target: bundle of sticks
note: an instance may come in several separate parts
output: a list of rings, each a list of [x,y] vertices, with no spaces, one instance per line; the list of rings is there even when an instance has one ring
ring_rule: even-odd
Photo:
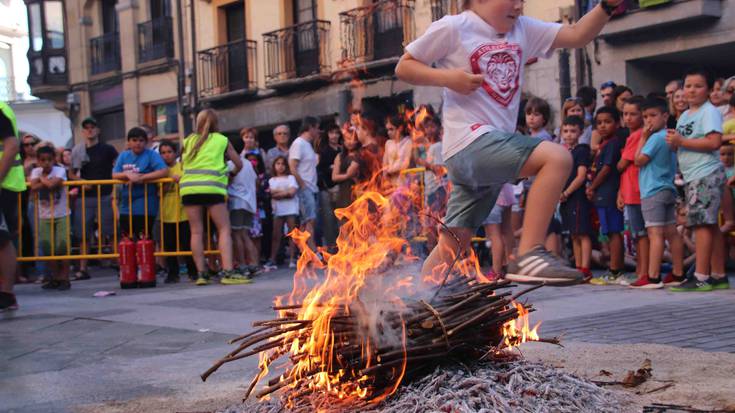
[[[254,378],[247,391],[246,398],[253,392],[257,383],[269,373],[268,366],[280,357],[288,354],[290,361],[283,373],[267,382],[266,386],[254,394],[259,399],[284,388],[289,388],[287,396],[290,401],[324,390],[324,386],[304,385],[317,382],[317,376],[327,374],[330,390],[338,389],[340,395],[357,394],[362,402],[381,399],[394,392],[402,381],[430,372],[438,365],[450,359],[471,363],[494,355],[504,348],[519,344],[520,338],[504,336],[503,325],[519,317],[519,309],[514,302],[518,297],[539,287],[535,286],[513,295],[508,289],[515,286],[504,280],[488,283],[481,283],[466,277],[458,277],[434,288],[431,300],[405,300],[400,310],[387,310],[378,315],[376,324],[368,326],[365,321],[365,306],[358,300],[331,313],[328,322],[328,330],[314,329],[315,324],[324,327],[324,320],[298,318],[304,304],[273,307],[279,311],[279,319],[254,322],[255,330],[229,342],[240,344],[237,348],[218,361],[200,377],[205,380],[222,365],[261,353],[260,373]],[[383,340],[380,336],[394,334],[398,331],[401,340]],[[303,345],[311,341],[324,343],[317,349]],[[530,305],[521,305],[521,309],[533,311]]]

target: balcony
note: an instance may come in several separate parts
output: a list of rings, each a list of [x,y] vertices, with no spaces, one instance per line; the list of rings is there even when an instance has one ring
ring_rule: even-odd
[[[458,0],[430,0],[430,4],[432,16],[432,21],[436,21],[449,14],[457,14],[459,11],[459,4]]]
[[[257,73],[256,69],[257,55],[257,45],[255,41],[243,39],[201,51],[197,52],[199,94],[202,99],[217,99],[236,95],[240,95],[257,90]]]
[[[414,38],[414,22],[413,18],[414,0],[383,0],[371,5],[354,9],[340,13],[342,44],[342,61],[348,65],[353,64],[366,64],[370,62],[370,66],[393,63],[403,54],[404,46]]]
[[[121,66],[119,36],[118,32],[111,32],[95,38],[90,39],[91,65],[91,74],[96,75],[114,71],[119,71]]]
[[[66,53],[64,49],[54,49],[37,52],[28,51],[28,56],[30,67],[28,82],[33,90],[33,94],[40,97],[38,93],[53,92],[61,92],[66,91],[68,81],[66,63]]]
[[[171,17],[166,16],[138,24],[138,63],[144,63],[160,59],[173,57],[173,26]]]
[[[626,13],[610,21],[601,32],[600,36],[608,42],[625,41],[642,34],[657,33],[664,34],[672,29],[679,29],[683,27],[695,27],[699,24],[717,20],[722,17],[722,0],[673,0],[664,2],[651,0],[644,2],[639,0],[630,7]]]
[[[265,81],[267,86],[274,88],[294,86],[305,82],[317,80],[325,80],[330,75],[329,54],[329,41],[330,21],[316,20],[299,24],[271,32],[263,34],[266,63]]]

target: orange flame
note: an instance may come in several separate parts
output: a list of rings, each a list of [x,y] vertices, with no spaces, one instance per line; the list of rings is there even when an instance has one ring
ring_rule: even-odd
[[[529,311],[521,304],[514,302],[513,304],[518,311],[519,316],[516,319],[508,321],[503,327],[503,344],[508,348],[512,348],[529,341],[538,341],[539,339],[538,330],[541,323],[537,323],[533,328],[529,328]]]

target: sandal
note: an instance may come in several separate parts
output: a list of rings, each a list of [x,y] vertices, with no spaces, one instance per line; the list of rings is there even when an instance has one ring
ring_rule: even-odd
[[[73,280],[77,281],[82,280],[87,280],[91,278],[89,274],[86,270],[80,270],[76,272],[73,278]]]

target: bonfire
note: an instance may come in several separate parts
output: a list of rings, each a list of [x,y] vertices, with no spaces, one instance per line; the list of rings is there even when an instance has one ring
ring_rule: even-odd
[[[351,206],[334,212],[343,222],[337,242],[337,251],[333,256],[322,250],[323,258],[309,249],[306,242],[310,234],[296,230],[290,235],[302,251],[290,294],[276,298],[273,308],[277,313],[276,319],[254,322],[255,330],[230,342],[239,345],[202,375],[203,380],[224,364],[252,356],[259,356],[259,370],[248,387],[245,397],[267,398],[270,394],[279,394],[287,408],[306,408],[316,395],[329,397],[332,409],[338,405],[353,408],[377,404],[396,392],[401,384],[431,373],[437,366],[448,363],[471,363],[505,358],[507,350],[529,340],[539,340],[536,327],[530,329],[528,315],[533,308],[515,301],[523,294],[539,286],[513,294],[507,281],[489,281],[482,276],[475,255],[464,257],[457,255],[452,265],[436,268],[430,276],[423,277],[407,274],[404,270],[417,262],[405,237],[407,221],[403,208],[395,206],[395,199],[373,191],[365,191]]]

